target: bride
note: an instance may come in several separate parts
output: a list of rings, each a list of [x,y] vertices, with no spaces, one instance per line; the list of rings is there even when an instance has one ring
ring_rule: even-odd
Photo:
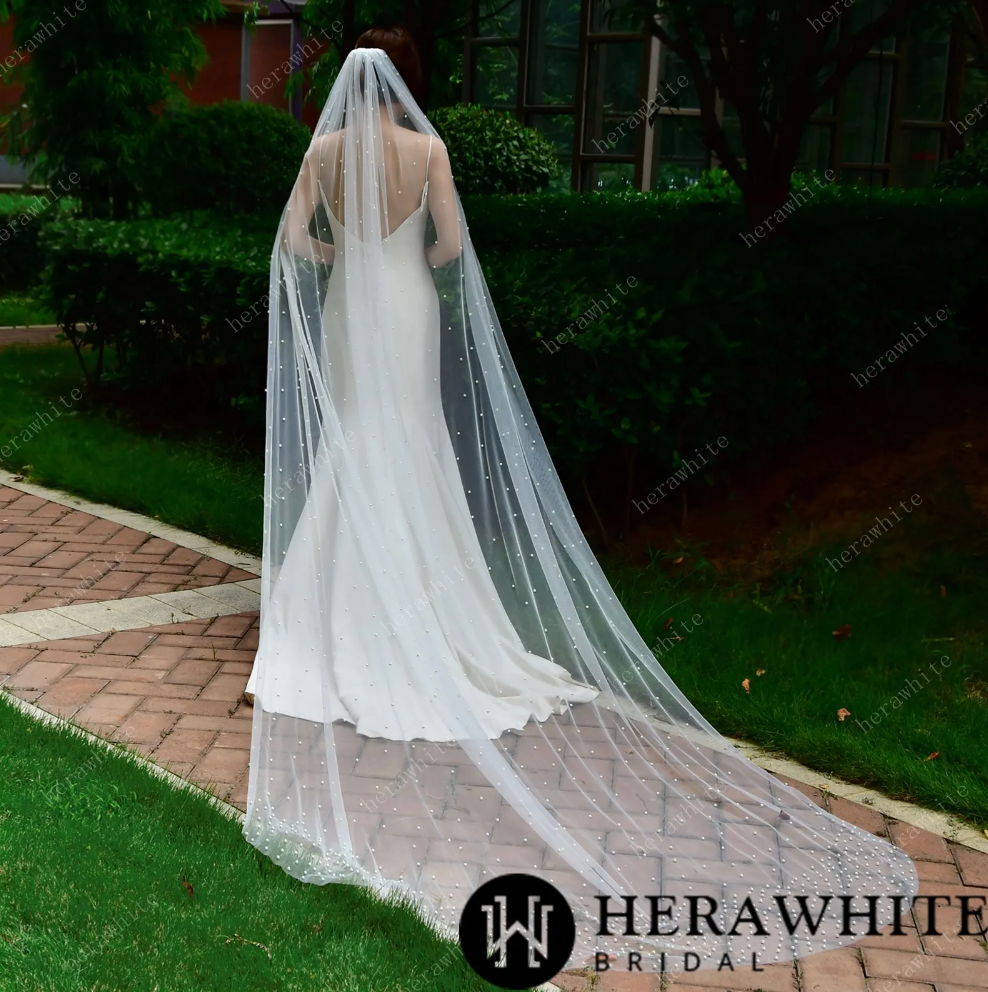
[[[916,872],[905,853],[826,812],[739,755],[678,691],[627,617],[578,528],[507,350],[455,189],[447,150],[414,99],[422,80],[411,39],[398,29],[368,31],[343,63],[284,211],[272,256],[261,627],[260,645],[248,688],[255,698],[245,837],[299,880],[353,883],[410,899],[435,924],[454,927],[468,897],[484,881],[511,872],[531,873],[554,884],[567,898],[578,924],[574,960],[633,946],[677,952],[757,954],[760,964],[850,943],[838,912],[812,932],[771,925],[650,937],[645,895],[711,899],[732,920],[748,898],[761,916],[779,915],[775,895],[887,896],[916,894]],[[611,897],[611,910],[638,893],[643,937],[599,938],[598,895]],[[891,901],[878,908],[879,926],[891,922]]]

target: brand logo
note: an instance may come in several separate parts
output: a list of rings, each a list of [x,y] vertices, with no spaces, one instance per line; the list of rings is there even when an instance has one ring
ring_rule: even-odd
[[[517,873],[501,876],[482,885],[469,899],[462,913],[459,930],[461,944],[466,960],[481,977],[495,986],[507,989],[527,989],[548,981],[564,967],[572,952],[575,941],[575,925],[572,911],[561,893],[548,882],[530,875]]]

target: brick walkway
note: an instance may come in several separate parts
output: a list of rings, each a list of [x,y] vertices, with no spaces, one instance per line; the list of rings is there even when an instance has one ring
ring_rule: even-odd
[[[163,625],[0,647],[0,681],[12,694],[110,739],[125,742],[163,766],[206,787],[240,808],[245,808],[252,710],[240,701],[257,645],[257,612],[253,611]],[[0,616],[27,616],[56,602],[110,600],[235,582],[251,573],[145,533],[11,488],[0,487]],[[651,992],[672,987],[797,992],[954,992],[988,989],[988,953],[985,942],[957,935],[959,916],[954,906],[938,910],[943,936],[925,936],[925,920],[914,917],[906,936],[863,939],[853,947],[811,957],[791,966],[769,966],[762,973],[702,971],[660,980],[656,975],[566,973],[555,980],[567,992]],[[916,859],[924,893],[988,896],[988,856],[858,805],[787,779],[812,800],[846,820],[891,839]]]

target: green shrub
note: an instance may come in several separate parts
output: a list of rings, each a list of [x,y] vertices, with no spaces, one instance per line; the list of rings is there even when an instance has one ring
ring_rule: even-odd
[[[0,195],[0,232],[7,231],[7,238],[0,237],[0,293],[31,289],[39,282],[44,265],[44,257],[40,247],[39,237],[45,225],[52,221],[61,212],[71,212],[77,205],[70,200],[57,197],[50,193],[40,195],[8,194]]]
[[[537,130],[525,127],[508,113],[491,110],[475,105],[458,105],[437,110],[429,116],[448,149],[454,179],[461,194],[480,193],[529,193],[544,189],[558,173],[558,161],[550,142]]]
[[[44,291],[64,331],[86,361],[91,386],[107,378],[151,409],[165,397],[175,397],[203,412],[218,412],[238,403],[260,410],[266,361],[267,312],[265,307],[273,232],[258,221],[250,228],[248,219],[196,214],[157,220],[116,222],[88,219],[51,223],[44,233],[44,244],[49,260],[44,279]],[[109,346],[115,351],[116,366],[104,370],[104,354]],[[239,318],[252,305],[256,307],[247,323]]]
[[[266,105],[248,102],[225,102],[164,113],[148,146],[141,193],[154,212],[159,215],[209,209],[221,213],[279,216],[289,196],[311,138],[311,131],[285,112]]]
[[[988,186],[988,131],[982,131],[969,141],[964,151],[948,162],[941,165],[936,174],[935,185],[943,189],[958,189]]]
[[[662,194],[634,193],[465,197],[464,206],[502,328],[553,455],[572,477],[602,468],[601,478],[629,479],[628,490],[638,496],[699,448],[723,435],[729,443],[705,478],[732,460],[770,458],[775,443],[803,433],[825,403],[854,404],[897,381],[921,387],[929,373],[978,368],[985,357],[988,272],[971,262],[988,252],[988,191],[867,191],[825,188],[786,220],[787,240],[746,245],[744,206],[715,187]],[[64,321],[97,323],[89,342],[106,333],[119,340],[124,361],[120,380],[150,404],[160,383],[181,384],[222,404],[242,403],[261,416],[267,323],[262,314],[243,321],[244,312],[266,293],[273,229],[200,218],[109,225],[72,221],[50,225],[48,284]],[[874,381],[858,386],[851,374],[860,374],[917,323],[948,306],[955,316]]]

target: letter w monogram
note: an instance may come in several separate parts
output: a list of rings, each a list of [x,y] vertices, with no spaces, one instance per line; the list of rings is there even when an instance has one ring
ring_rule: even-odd
[[[487,918],[487,936],[488,958],[496,956],[495,967],[507,967],[507,944],[509,939],[517,933],[524,937],[528,945],[528,968],[540,967],[535,958],[536,951],[545,960],[548,956],[548,915],[554,907],[545,905],[541,906],[541,941],[536,940],[535,933],[536,908],[540,901],[540,896],[528,896],[528,928],[524,927],[520,921],[516,921],[509,927],[507,923],[506,895],[495,896],[495,902],[499,904],[499,937],[495,942],[494,935],[494,905],[485,905],[481,907]]]

